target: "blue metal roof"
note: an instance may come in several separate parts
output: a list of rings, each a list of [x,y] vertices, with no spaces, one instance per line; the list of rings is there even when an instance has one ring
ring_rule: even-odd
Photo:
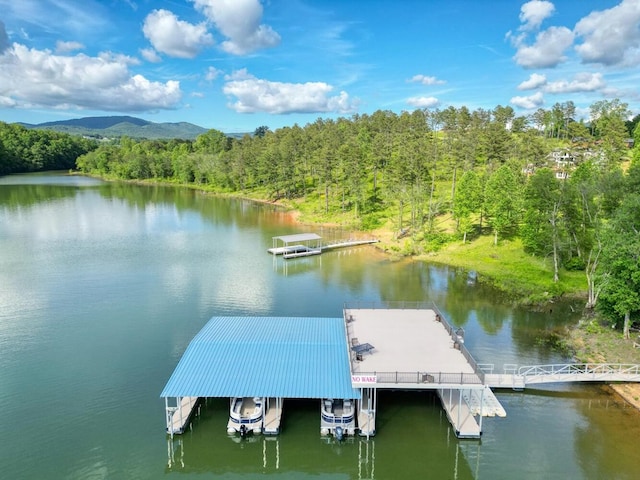
[[[161,397],[195,396],[200,397],[242,397],[249,396],[295,398],[360,398],[359,390],[352,388],[350,374],[349,356],[343,318],[269,317],[213,317],[194,338],[190,343],[162,392]]]

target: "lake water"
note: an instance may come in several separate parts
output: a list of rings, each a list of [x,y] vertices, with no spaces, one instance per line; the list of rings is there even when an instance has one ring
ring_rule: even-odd
[[[252,478],[377,479],[636,479],[640,474],[640,414],[599,385],[557,385],[523,392],[497,391],[508,417],[484,419],[482,440],[457,440],[435,396],[428,393],[385,392],[379,395],[378,435],[370,440],[355,438],[339,444],[319,437],[319,403],[299,400],[286,401],[282,432],[277,438],[235,442],[226,435],[227,400],[209,399],[189,432],[172,440],[165,435],[164,404],[158,396],[192,337],[213,315],[340,316],[344,302],[434,301],[454,325],[465,327],[467,347],[480,363],[532,365],[566,361],[536,339],[547,329],[576,322],[580,305],[554,305],[552,311],[536,312],[513,308],[482,282],[469,286],[465,272],[409,260],[393,261],[368,245],[285,262],[266,253],[274,236],[313,230],[329,240],[349,235],[344,231],[296,226],[287,215],[274,208],[245,201],[215,198],[187,189],[137,186],[55,174],[0,176],[0,393],[2,440],[0,451],[0,477],[10,479],[61,479]]]

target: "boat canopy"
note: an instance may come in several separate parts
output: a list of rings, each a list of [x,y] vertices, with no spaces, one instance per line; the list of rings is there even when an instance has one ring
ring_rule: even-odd
[[[306,398],[334,398],[351,399],[360,398],[359,389],[352,388],[348,348],[346,344],[345,326],[343,318],[299,317],[213,317],[191,341],[162,392],[160,397],[255,397]]]
[[[286,244],[300,242],[308,241],[321,240],[322,237],[314,233],[303,233],[299,234],[296,234],[280,236],[273,237],[273,240],[279,240]]]

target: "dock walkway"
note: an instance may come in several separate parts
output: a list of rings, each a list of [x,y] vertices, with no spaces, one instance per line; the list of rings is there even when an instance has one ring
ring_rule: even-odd
[[[632,364],[610,364],[585,363],[581,364],[561,364],[526,366],[518,367],[511,364],[504,366],[505,373],[493,373],[493,367],[490,363],[482,367],[485,372],[485,383],[492,388],[512,388],[516,390],[521,390],[530,385],[550,383],[581,382],[640,382],[640,365]]]
[[[481,435],[481,427],[476,420],[470,407],[463,397],[461,389],[438,389],[437,391],[444,409],[450,422],[454,429],[458,438],[479,438]]]
[[[283,400],[279,398],[266,398],[265,404],[266,412],[265,410],[263,430],[265,435],[275,435],[279,434],[283,408]]]
[[[172,409],[167,409],[167,414],[169,417],[167,423],[167,433],[172,434],[180,434],[184,433],[198,403],[199,397],[182,397],[180,400],[180,404]]]

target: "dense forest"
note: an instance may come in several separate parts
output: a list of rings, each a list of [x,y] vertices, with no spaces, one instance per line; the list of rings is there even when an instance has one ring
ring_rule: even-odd
[[[303,127],[297,125],[272,131],[262,126],[240,139],[233,139],[214,129],[192,141],[174,140],[135,141],[129,138],[87,149],[76,161],[79,171],[108,178],[169,181],[254,198],[286,202],[318,220],[335,222],[363,230],[386,229],[403,238],[406,253],[420,253],[453,242],[467,242],[482,234],[490,234],[495,245],[506,239],[519,238],[526,253],[548,259],[555,282],[565,270],[583,271],[588,289],[587,307],[597,307],[629,336],[629,325],[640,318],[640,140],[639,115],[630,121],[627,105],[617,100],[603,100],[591,105],[589,122],[575,121],[576,107],[572,102],[558,103],[548,110],[540,109],[528,117],[517,116],[511,107],[471,111],[464,107],[396,113],[385,111],[334,120],[320,119]]]
[[[28,129],[20,125],[0,122],[0,175],[50,170],[67,170],[76,168],[76,161],[78,157],[96,148],[97,142],[76,136],[69,135],[53,131]]]

